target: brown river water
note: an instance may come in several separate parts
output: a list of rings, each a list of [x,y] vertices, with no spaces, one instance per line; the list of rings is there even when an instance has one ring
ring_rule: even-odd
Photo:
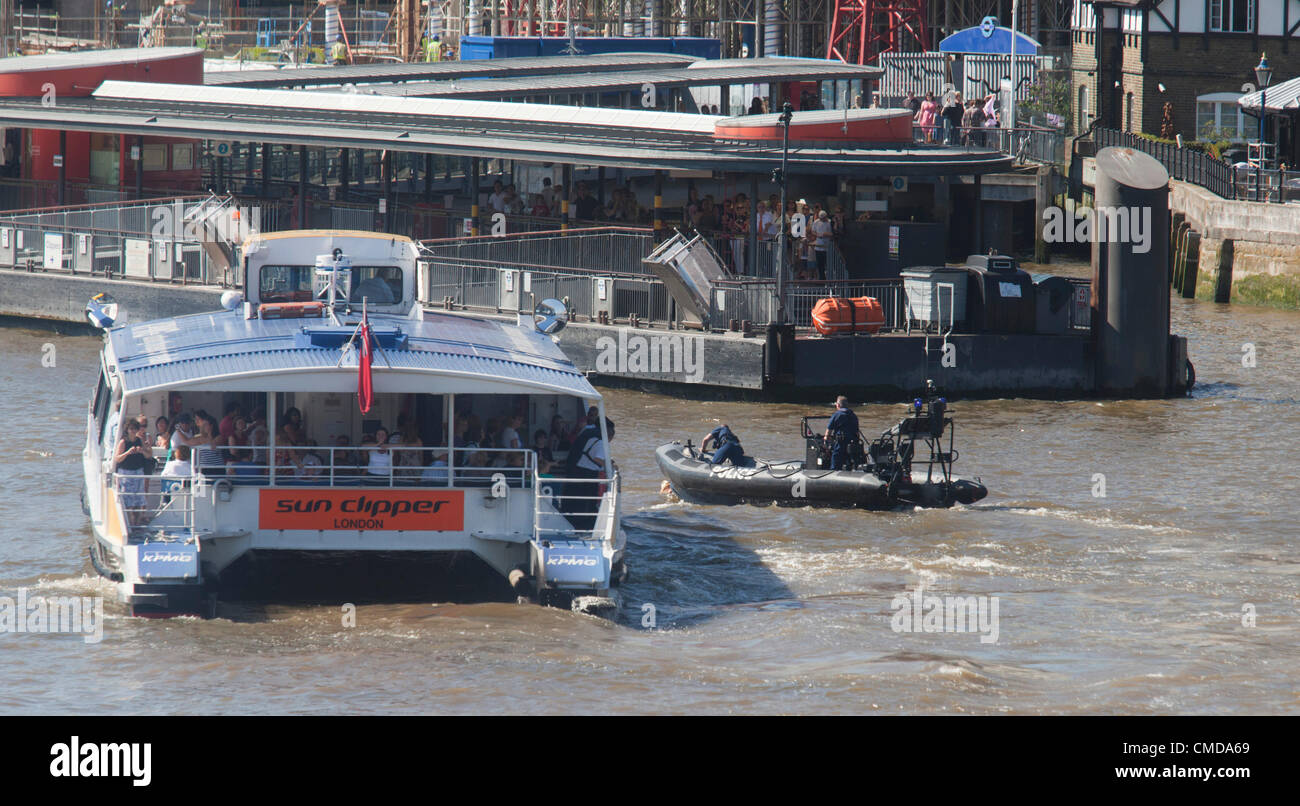
[[[0,496],[0,594],[106,595],[104,640],[92,645],[73,635],[0,634],[0,713],[1130,713],[1296,713],[1300,703],[1300,313],[1174,300],[1174,331],[1188,336],[1199,382],[1191,398],[1159,401],[954,401],[961,473],[981,476],[991,495],[977,505],[955,509],[878,513],[749,507],[706,507],[664,502],[652,450],[672,438],[697,440],[724,417],[752,453],[774,458],[799,456],[798,419],[808,406],[690,401],[633,391],[606,390],[608,411],[620,424],[613,451],[623,474],[631,572],[621,614],[612,622],[530,605],[415,602],[360,605],[353,628],[344,627],[338,601],[306,605],[223,603],[218,619],[129,619],[86,560],[90,533],[79,504],[81,447],[98,340],[15,328],[1,329],[0,452],[8,461]],[[921,584],[928,594],[997,597],[997,641],[957,632],[896,632],[894,599]],[[864,432],[884,429],[898,414],[897,405],[858,406]],[[1241,365],[1245,343],[1255,345],[1256,367]],[[55,345],[56,367],[42,367],[45,344]],[[1106,497],[1095,496],[1095,474],[1105,474]]]

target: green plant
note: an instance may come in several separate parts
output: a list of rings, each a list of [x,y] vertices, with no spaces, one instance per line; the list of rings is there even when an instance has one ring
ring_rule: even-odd
[[[1049,114],[1060,116],[1067,131],[1071,129],[1072,123],[1071,87],[1069,73],[1057,71],[1040,71],[1036,82],[1028,87],[1026,100],[1019,103],[1018,109],[1027,115],[1038,115],[1044,117]]]

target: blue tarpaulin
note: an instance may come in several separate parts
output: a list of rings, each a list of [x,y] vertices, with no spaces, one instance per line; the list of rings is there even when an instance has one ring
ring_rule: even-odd
[[[1010,55],[1012,31],[1008,28],[999,26],[992,29],[991,34],[986,37],[983,29],[977,26],[960,31],[945,38],[939,44],[939,51],[946,53],[965,53]],[[1016,56],[1029,56],[1038,55],[1041,45],[1029,36],[1016,32]]]

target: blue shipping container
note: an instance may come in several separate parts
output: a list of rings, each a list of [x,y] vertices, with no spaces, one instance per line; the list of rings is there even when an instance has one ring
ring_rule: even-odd
[[[720,41],[716,39],[691,37],[577,37],[574,43],[583,54],[599,54],[629,52],[648,53],[678,53],[705,59],[718,59],[721,52]],[[461,38],[460,60],[549,56],[563,55],[569,44],[567,37],[538,37],[466,36]]]

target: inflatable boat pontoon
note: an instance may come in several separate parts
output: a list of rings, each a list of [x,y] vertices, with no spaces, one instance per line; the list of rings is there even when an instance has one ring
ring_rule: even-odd
[[[712,464],[710,455],[691,445],[674,442],[658,447],[655,458],[674,491],[682,500],[702,504],[770,504],[802,506],[886,509],[898,506],[945,507],[976,502],[987,496],[987,488],[977,479],[966,479],[952,475],[952,463],[959,457],[952,445],[952,421],[943,398],[932,397],[926,405],[918,398],[898,425],[886,431],[864,451],[862,436],[850,449],[850,469],[830,470],[830,450],[821,433],[810,429],[808,416],[801,421],[807,455],[805,460],[768,461],[746,455],[738,464]]]

